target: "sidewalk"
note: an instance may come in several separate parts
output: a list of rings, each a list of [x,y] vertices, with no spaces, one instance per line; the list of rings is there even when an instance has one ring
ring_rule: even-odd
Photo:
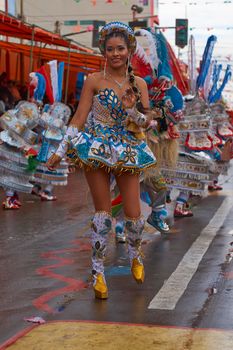
[[[83,350],[143,350],[147,349],[160,350],[174,350],[172,349],[181,350],[187,349],[198,350],[232,350],[233,338],[233,332],[220,330],[208,329],[198,329],[167,327],[163,327],[151,325],[147,326],[143,325],[118,323],[107,323],[75,321],[54,321],[38,326],[30,327],[7,342],[0,347],[1,350],[7,349],[14,350],[62,350],[66,349]]]

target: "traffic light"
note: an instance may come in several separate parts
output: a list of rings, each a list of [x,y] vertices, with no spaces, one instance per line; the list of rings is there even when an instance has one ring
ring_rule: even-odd
[[[93,26],[92,43],[92,47],[98,47],[99,45],[99,33],[102,28],[106,23],[107,22],[103,21],[94,20],[93,22]]]
[[[188,19],[176,19],[175,34],[175,43],[178,47],[183,48],[187,45],[188,41]]]

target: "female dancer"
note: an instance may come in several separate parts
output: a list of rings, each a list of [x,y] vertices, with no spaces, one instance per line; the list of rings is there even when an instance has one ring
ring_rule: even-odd
[[[111,22],[103,27],[100,34],[100,49],[106,60],[104,71],[92,74],[87,77],[82,92],[78,108],[71,122],[66,134],[57,151],[49,160],[47,164],[49,169],[55,169],[69,148],[70,157],[74,159],[76,163],[84,167],[86,177],[94,203],[95,214],[92,220],[92,233],[91,240],[93,249],[92,262],[93,286],[96,298],[105,299],[109,296],[104,274],[104,262],[107,235],[111,230],[112,223],[111,210],[110,179],[110,173],[114,173],[116,181],[122,196],[125,218],[125,224],[132,275],[138,283],[142,283],[144,279],[144,269],[140,252],[141,239],[144,226],[144,220],[141,215],[140,202],[140,190],[139,179],[141,171],[155,165],[156,161],[154,156],[142,138],[143,136],[142,128],[147,127],[148,123],[147,117],[138,110],[139,106],[144,112],[149,109],[149,101],[147,87],[143,79],[134,76],[130,63],[130,58],[136,48],[136,39],[131,28],[120,22]]]

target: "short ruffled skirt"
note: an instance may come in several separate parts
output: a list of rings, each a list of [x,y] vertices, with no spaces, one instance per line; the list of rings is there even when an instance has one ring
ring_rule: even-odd
[[[134,173],[135,172],[140,172],[156,165],[156,159],[145,141],[136,139],[135,135],[124,128],[123,126],[115,126],[111,127],[97,123],[95,126],[86,126],[85,130],[78,133],[77,137],[72,140],[69,150],[68,155],[75,163],[88,169],[96,169],[104,167],[109,171],[117,173],[127,171]]]

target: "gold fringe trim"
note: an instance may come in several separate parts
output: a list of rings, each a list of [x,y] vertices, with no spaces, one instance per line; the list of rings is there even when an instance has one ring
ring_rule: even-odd
[[[76,155],[77,159],[75,160],[70,160],[78,167],[83,168],[87,171],[98,170],[100,167],[109,173],[112,172],[118,175],[123,173],[127,173],[129,172],[133,174],[140,174],[148,169],[154,168],[157,164],[156,161],[152,164],[148,165],[143,168],[139,168],[131,167],[133,168],[127,167],[125,167],[121,164],[118,165],[113,167],[107,165],[100,161],[93,158],[88,158],[90,162],[95,162],[95,164],[91,164],[87,163],[78,157],[77,153]]]
[[[102,210],[98,210],[94,212],[96,213],[93,215],[98,214],[105,214],[109,216],[111,219],[112,217],[112,216],[111,212],[109,212]]]
[[[135,222],[141,219],[145,219],[143,215],[142,214],[136,218],[133,218],[126,216],[123,218],[126,220]]]

